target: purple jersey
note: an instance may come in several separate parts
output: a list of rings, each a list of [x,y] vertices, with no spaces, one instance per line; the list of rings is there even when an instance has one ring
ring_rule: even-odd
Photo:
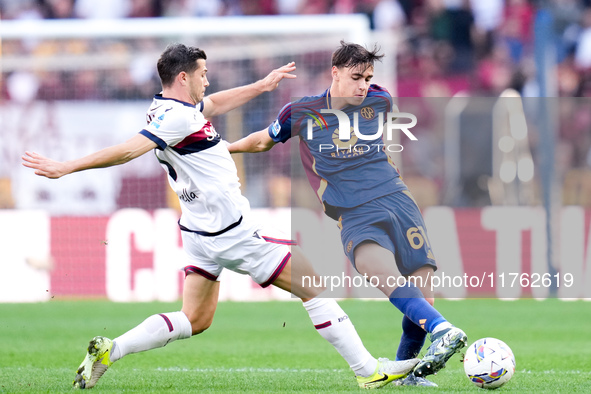
[[[333,218],[338,219],[338,207],[351,208],[388,194],[407,189],[400,177],[399,171],[386,153],[384,141],[381,134],[377,132],[381,124],[385,123],[387,113],[392,111],[392,98],[387,90],[373,83],[369,88],[367,97],[360,106],[349,105],[339,110],[349,119],[350,131],[346,139],[340,139],[338,115],[322,112],[323,108],[330,110],[330,90],[315,96],[307,96],[283,107],[277,118],[268,128],[269,135],[276,142],[284,142],[295,136],[300,137],[300,149],[301,159],[309,181],[324,207],[326,214]],[[354,125],[366,139],[358,138],[353,129]]]

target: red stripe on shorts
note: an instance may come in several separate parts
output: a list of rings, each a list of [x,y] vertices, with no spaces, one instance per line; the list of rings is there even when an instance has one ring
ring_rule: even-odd
[[[215,281],[219,278],[218,277],[200,268],[195,266],[189,265],[190,266],[185,266],[183,269],[185,273],[185,277],[190,273],[195,273],[200,275],[211,281]]]
[[[288,252],[287,254],[279,265],[275,270],[268,280],[266,281],[262,284],[259,285],[264,288],[267,287],[273,283],[281,273],[283,270],[285,266],[291,257],[291,252]]]
[[[265,236],[262,236],[262,237],[266,242],[279,244],[288,245],[297,245],[297,242],[293,240],[283,239],[274,238]]]

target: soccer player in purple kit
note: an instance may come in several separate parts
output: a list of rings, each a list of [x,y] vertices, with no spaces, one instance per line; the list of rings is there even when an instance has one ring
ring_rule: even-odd
[[[428,240],[422,215],[415,201],[401,178],[397,168],[385,152],[382,134],[375,132],[386,119],[385,115],[392,110],[392,97],[385,88],[371,83],[375,61],[381,59],[378,49],[369,50],[359,45],[341,41],[341,45],[332,55],[331,86],[321,94],[305,97],[283,107],[275,121],[267,128],[249,135],[229,145],[230,153],[268,151],[276,144],[297,136],[299,140],[301,159],[309,181],[328,216],[338,221],[344,252],[360,275],[379,278],[379,288],[404,315],[402,321],[403,331],[397,353],[397,360],[412,359],[418,355],[429,332],[431,343],[425,355],[408,377],[398,380],[397,385],[437,386],[424,377],[443,369],[448,359],[466,345],[467,337],[464,332],[447,321],[434,307],[434,296],[430,281],[437,266]],[[362,136],[352,132],[348,141],[339,139],[340,118],[343,113]],[[400,276],[416,279],[403,281],[401,286],[396,285]]]
[[[408,374],[419,360],[391,361],[387,359],[376,359],[366,350],[349,318],[334,300],[321,297],[322,290],[304,287],[299,278],[316,275],[312,267],[292,243],[268,232],[249,215],[249,202],[240,192],[237,170],[224,141],[207,118],[230,111],[264,92],[274,90],[283,78],[294,78],[295,65],[291,63],[272,71],[268,76],[255,83],[205,96],[208,84],[205,52],[198,48],[171,43],[162,54],[157,65],[163,89],[154,99],[147,113],[147,126],[127,141],[74,160],[59,162],[33,152],[25,152],[22,165],[35,169],[35,174],[49,178],[58,178],[74,172],[123,164],[152,150],[168,175],[169,184],[179,197],[182,214],[179,221],[184,249],[189,263],[185,268],[182,310],[152,315],[134,328],[114,339],[98,336],[91,340],[85,358],[77,370],[73,384],[75,388],[92,388],[114,362],[129,354],[162,347],[173,341],[199,334],[211,325],[217,305],[220,284],[218,277],[224,268],[248,275],[263,287],[274,285],[299,297],[319,334],[334,347],[354,371],[358,385],[362,388],[378,388]]]

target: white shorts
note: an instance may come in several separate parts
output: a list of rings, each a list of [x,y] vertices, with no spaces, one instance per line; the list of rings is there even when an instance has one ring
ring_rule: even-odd
[[[290,259],[291,255],[288,244],[294,246],[295,242],[271,233],[258,223],[244,217],[241,223],[219,235],[211,236],[201,235],[186,229],[181,231],[183,247],[188,257],[189,264],[184,268],[185,274],[196,273],[214,281],[218,278],[224,268],[243,274],[249,275],[254,281],[263,287],[267,287],[274,282]]]

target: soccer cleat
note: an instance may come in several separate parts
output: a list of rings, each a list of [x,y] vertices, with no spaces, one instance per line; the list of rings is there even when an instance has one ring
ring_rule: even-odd
[[[398,361],[392,361],[386,358],[379,358],[376,370],[371,376],[365,377],[357,376],[357,381],[360,388],[369,389],[374,389],[379,388],[389,383],[394,380],[402,378],[406,376],[413,370],[414,366],[418,363],[419,359],[413,359]]]
[[[114,342],[108,338],[100,336],[97,336],[92,339],[89,344],[87,354],[82,363],[77,370],[75,378],[73,383],[73,387],[83,389],[94,387],[99,379],[112,364],[109,357]]]
[[[427,351],[426,355],[419,361],[414,370],[414,374],[418,377],[422,377],[436,373],[440,370],[445,367],[445,363],[457,352],[465,346],[467,341],[467,336],[462,330],[456,327],[452,327],[443,330],[435,334],[431,334],[430,338],[432,342]]]
[[[422,377],[418,377],[413,374],[408,375],[404,378],[399,379],[395,381],[395,384],[399,386],[411,386],[434,387],[438,387],[437,384]]]

